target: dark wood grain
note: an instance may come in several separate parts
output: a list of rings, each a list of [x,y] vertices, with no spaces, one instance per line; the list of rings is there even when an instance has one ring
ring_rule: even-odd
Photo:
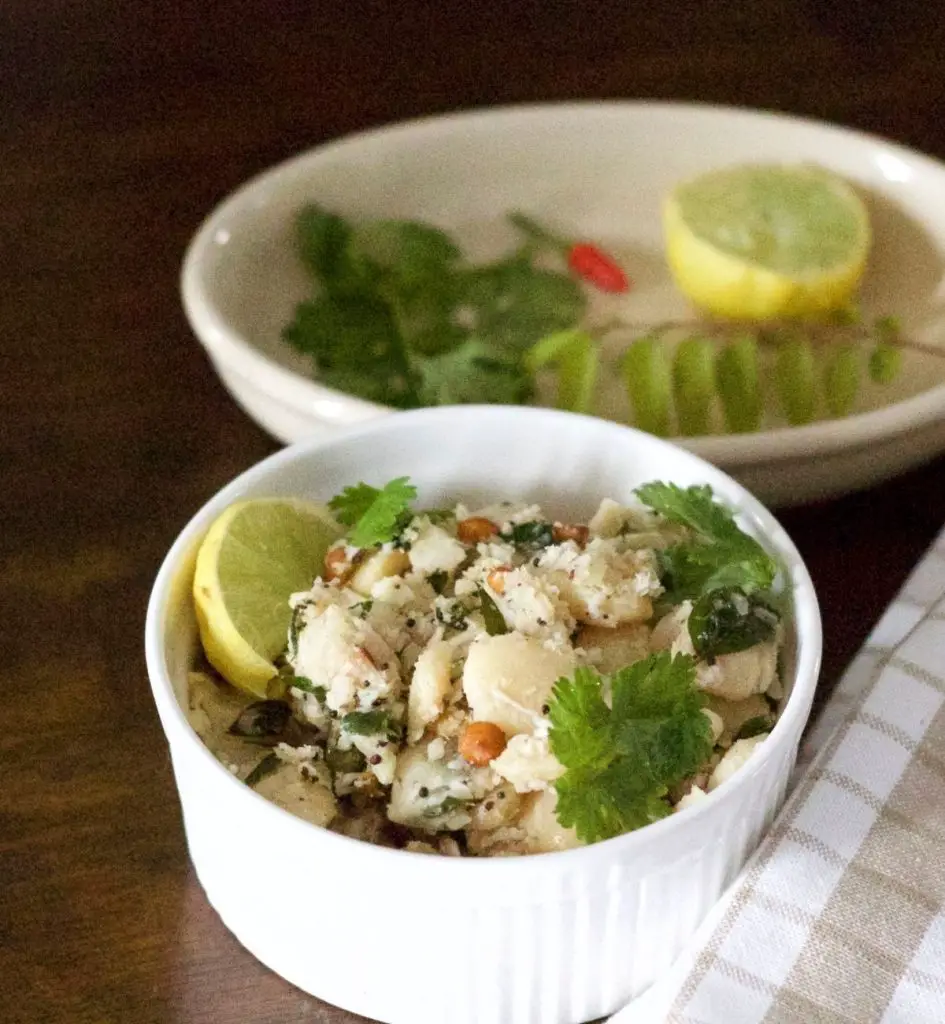
[[[58,1024],[337,1022],[354,1020],[305,996],[260,966],[232,940],[205,901],[189,865],[165,745],[151,701],[142,655],[143,608],[159,561],[182,523],[226,480],[276,447],[228,399],[187,329],[177,298],[177,275],[185,242],[211,205],[246,177],[281,158],[334,136],[402,117],[479,105],[569,97],[669,97],[747,104],[817,116],[878,132],[945,158],[945,19],[931,2],[791,3],[637,5],[548,1],[386,4],[180,0],[172,4],[11,0],[0,9],[0,308],[3,484],[0,499],[2,701],[0,705],[0,1014],[6,1021]],[[808,560],[822,599],[826,631],[824,695],[945,518],[945,460],[893,484],[782,517]]]

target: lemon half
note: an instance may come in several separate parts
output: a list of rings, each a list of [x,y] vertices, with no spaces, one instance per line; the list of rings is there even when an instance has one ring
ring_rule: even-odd
[[[865,270],[872,235],[866,208],[852,187],[841,178],[816,166],[744,165],[711,172],[676,186],[664,203],[663,216],[667,258],[678,288],[697,306],[714,315],[728,318],[760,320],[817,315],[848,306]]]
[[[232,684],[249,693],[265,698],[270,681],[278,673],[273,660],[285,649],[291,614],[288,598],[295,592],[309,589],[323,567],[325,552],[343,531],[324,506],[295,499],[273,498],[248,500],[231,505],[212,524],[197,553],[193,590],[199,633],[208,661]]]

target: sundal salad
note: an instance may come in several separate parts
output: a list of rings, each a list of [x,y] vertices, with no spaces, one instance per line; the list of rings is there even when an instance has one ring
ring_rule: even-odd
[[[778,564],[705,486],[684,488],[656,481],[638,488],[632,505],[604,499],[589,522],[558,522],[537,505],[505,500],[483,507],[416,508],[416,490],[405,477],[378,488],[358,483],[337,496],[311,520],[321,564],[277,611],[283,633],[262,658],[265,630],[259,629],[239,661],[236,598],[223,625],[214,587],[228,575],[260,586],[243,604],[262,619],[274,563],[285,555],[302,564],[307,506],[278,499],[248,502],[223,515],[227,529],[212,529],[198,559],[194,598],[209,665],[190,675],[189,718],[206,745],[241,780],[271,801],[314,824],[373,843],[425,854],[491,856],[552,852],[617,837],[695,804],[734,774],[769,736],[783,695],[778,663],[784,633]],[[275,525],[288,507],[295,532],[288,545],[274,542]]]

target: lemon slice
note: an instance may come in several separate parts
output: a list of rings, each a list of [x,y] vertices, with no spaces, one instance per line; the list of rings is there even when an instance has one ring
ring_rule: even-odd
[[[841,178],[815,166],[745,165],[711,172],[678,185],[664,202],[663,217],[668,263],[679,288],[694,304],[715,315],[729,318],[760,320],[821,314],[847,306],[861,279],[869,251],[871,234],[867,210],[853,189]]]
[[[314,579],[322,572],[325,552],[342,531],[325,506],[294,499],[275,498],[249,500],[231,505],[213,522],[197,553],[193,590],[200,637],[208,660],[233,685],[249,693],[265,698],[269,683],[278,672],[272,660],[285,648],[291,613],[288,601],[292,593],[310,588]]]

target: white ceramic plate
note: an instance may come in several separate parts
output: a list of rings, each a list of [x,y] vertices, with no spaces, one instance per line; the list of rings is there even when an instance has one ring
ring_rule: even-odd
[[[875,137],[810,121],[743,110],[647,101],[533,106],[450,115],[397,125],[334,142],[286,162],[248,183],[212,212],[190,245],[183,268],[182,291],[187,316],[231,394],[260,425],[286,443],[391,411],[321,386],[309,377],[309,363],[280,340],[280,331],[311,287],[295,253],[293,215],[309,200],[352,218],[401,217],[424,219],[454,232],[471,259],[491,258],[509,250],[515,237],[503,217],[512,208],[524,209],[570,237],[595,239],[619,255],[634,279],[633,293],[618,300],[617,309],[627,320],[649,322],[688,315],[664,268],[659,203],[676,181],[714,167],[749,161],[816,161],[858,185],[870,209],[876,240],[861,298],[867,311],[900,314],[910,336],[936,345],[945,335],[945,165]],[[909,353],[902,376],[891,387],[865,387],[855,414],[798,428],[775,426],[749,435],[687,438],[679,443],[723,468],[770,504],[785,505],[838,494],[886,479],[945,450],[945,359]]]

